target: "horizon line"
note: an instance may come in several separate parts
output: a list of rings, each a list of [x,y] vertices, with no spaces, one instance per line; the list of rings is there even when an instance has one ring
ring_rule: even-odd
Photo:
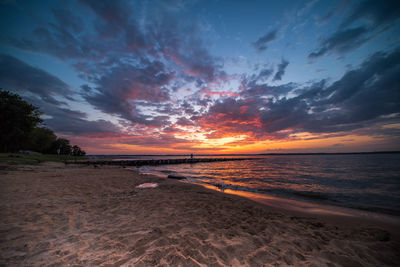
[[[236,156],[245,155],[249,156],[268,155],[331,155],[354,154],[395,154],[400,153],[400,151],[396,150],[392,151],[380,151],[358,152],[303,152],[299,152],[287,153],[283,152],[265,153],[254,153],[256,154],[248,153],[238,153],[216,154],[197,154],[193,153],[193,155],[198,156]],[[190,153],[187,153],[183,154],[88,154],[85,156],[185,156],[190,155]]]

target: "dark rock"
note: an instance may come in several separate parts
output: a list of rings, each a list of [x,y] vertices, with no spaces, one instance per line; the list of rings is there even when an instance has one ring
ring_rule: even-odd
[[[186,177],[178,175],[170,175],[172,174],[168,175],[168,178],[173,179],[181,180],[186,179]]]

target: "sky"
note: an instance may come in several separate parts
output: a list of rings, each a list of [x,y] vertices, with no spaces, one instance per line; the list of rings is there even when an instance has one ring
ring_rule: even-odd
[[[335,1],[321,0],[237,1],[233,0],[108,1],[89,0],[69,1],[34,1],[0,0],[0,88],[18,94],[41,110],[44,126],[81,147],[89,154],[189,154],[355,152],[400,150],[400,1]]]

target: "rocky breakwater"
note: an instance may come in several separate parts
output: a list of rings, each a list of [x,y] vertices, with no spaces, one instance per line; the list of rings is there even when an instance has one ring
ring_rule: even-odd
[[[245,160],[249,160],[249,158],[192,158],[194,159],[188,158],[181,158],[179,159],[153,159],[131,160],[98,160],[76,161],[65,162],[68,163],[79,164],[92,165],[108,165],[129,166],[133,166],[156,165],[179,164],[191,163],[211,162],[230,161]]]

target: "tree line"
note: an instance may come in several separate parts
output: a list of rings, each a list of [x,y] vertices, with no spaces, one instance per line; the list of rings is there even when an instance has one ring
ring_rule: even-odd
[[[41,125],[43,121],[40,117],[41,113],[39,109],[25,101],[17,94],[12,93],[0,89],[0,152],[17,152],[21,150],[29,150],[46,154],[59,154],[79,156],[83,156],[87,153],[77,145],[71,146],[69,140],[62,138],[58,138],[53,131]]]

